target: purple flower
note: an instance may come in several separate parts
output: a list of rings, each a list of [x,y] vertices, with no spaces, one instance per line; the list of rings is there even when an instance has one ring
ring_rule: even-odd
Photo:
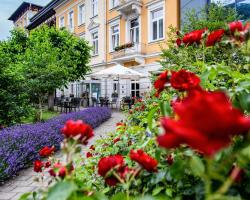
[[[39,150],[45,146],[55,146],[56,150],[60,148],[60,144],[63,140],[63,136],[60,131],[63,127],[66,121],[70,119],[75,120],[82,120],[93,128],[95,128],[111,117],[111,109],[104,107],[92,107],[78,112],[66,114],[62,114],[43,123],[28,124],[22,125],[18,125],[7,128],[0,130],[0,182],[1,182],[17,174],[21,170],[30,166],[35,160],[40,159]]]

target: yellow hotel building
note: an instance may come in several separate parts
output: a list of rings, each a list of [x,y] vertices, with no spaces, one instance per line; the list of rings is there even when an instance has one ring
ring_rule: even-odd
[[[206,0],[113,0],[53,0],[41,10],[42,14],[55,17],[56,25],[58,29],[64,27],[77,36],[86,40],[93,46],[92,57],[91,62],[92,72],[97,72],[103,69],[119,64],[137,71],[149,77],[138,80],[127,79],[121,80],[119,85],[116,80],[111,79],[109,80],[96,77],[94,80],[90,75],[85,80],[73,83],[66,89],[57,92],[57,96],[63,95],[68,96],[71,94],[78,97],[87,91],[90,97],[102,97],[106,96],[111,97],[113,92],[117,92],[119,87],[121,97],[126,96],[141,96],[147,92],[151,86],[149,75],[153,72],[159,70],[161,67],[159,63],[162,46],[166,48],[167,34],[166,35],[169,25],[179,28],[181,20],[187,9],[202,7],[210,1]],[[39,21],[39,13],[33,17],[35,21]],[[51,15],[45,14],[50,12]]]

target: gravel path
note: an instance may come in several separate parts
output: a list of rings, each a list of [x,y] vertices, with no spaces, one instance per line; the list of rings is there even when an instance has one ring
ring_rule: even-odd
[[[33,172],[33,168],[31,168],[21,171],[17,177],[5,183],[4,185],[0,186],[0,200],[18,200],[23,193],[30,192],[31,192],[38,189],[37,188],[41,187],[40,183],[34,181],[34,178],[36,178],[37,174]],[[112,115],[111,119],[105,122],[94,130],[95,134],[95,137],[91,140],[89,145],[94,144],[95,140],[99,139],[101,136],[105,136],[106,134],[115,130],[116,128],[116,123],[124,119],[125,118],[123,114],[119,112],[113,112]],[[60,154],[56,155],[60,157]]]

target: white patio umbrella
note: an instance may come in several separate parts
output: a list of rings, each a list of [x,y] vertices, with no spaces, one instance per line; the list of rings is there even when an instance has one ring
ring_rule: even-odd
[[[98,78],[113,78],[113,79],[117,78],[118,80],[118,95],[120,98],[120,85],[119,80],[122,79],[135,79],[137,80],[141,78],[145,77],[147,76],[143,74],[129,68],[123,66],[119,64],[116,64],[116,65],[105,69],[95,73],[91,74],[91,77]],[[107,85],[105,89],[106,91],[107,89]]]

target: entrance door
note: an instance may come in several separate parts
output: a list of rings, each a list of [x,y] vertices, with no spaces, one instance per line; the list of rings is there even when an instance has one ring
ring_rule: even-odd
[[[97,99],[99,99],[99,98],[101,94],[101,84],[99,83],[92,83],[91,86],[91,97],[93,97]]]

